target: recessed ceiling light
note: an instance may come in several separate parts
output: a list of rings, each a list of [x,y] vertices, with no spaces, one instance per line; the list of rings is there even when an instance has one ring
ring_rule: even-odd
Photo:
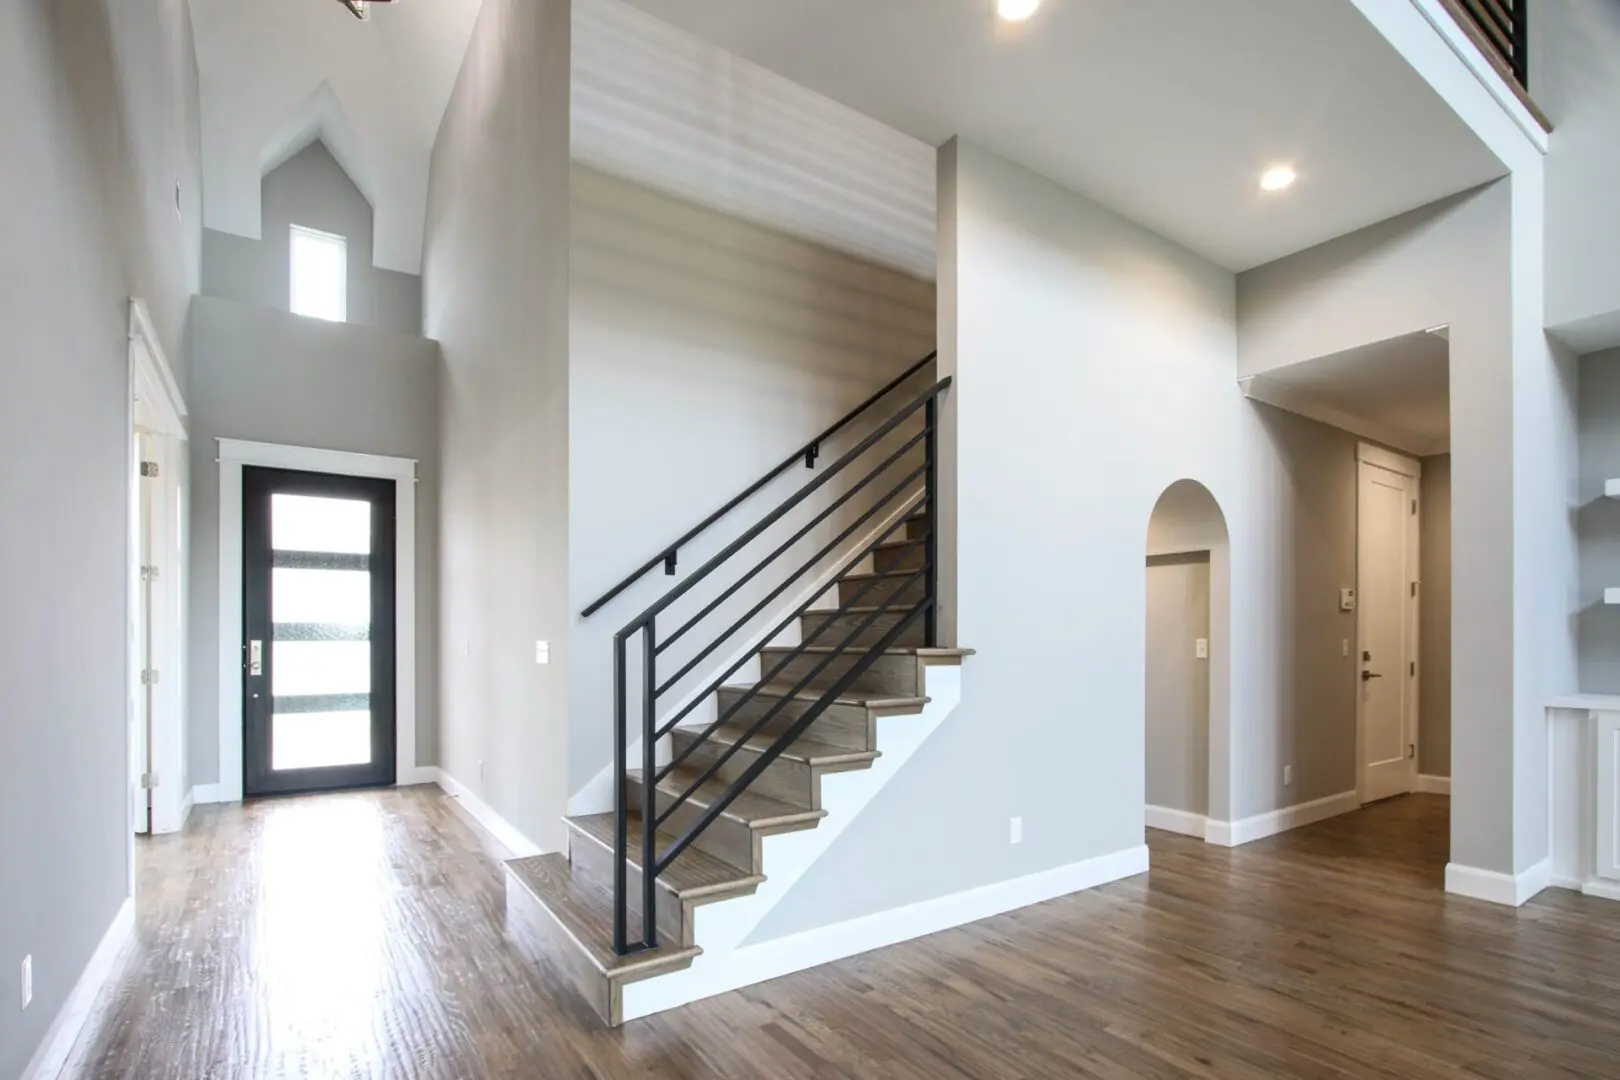
[[[1291,166],[1281,165],[1269,169],[1260,177],[1260,185],[1263,190],[1270,192],[1282,191],[1292,186],[1297,178],[1297,173]]]
[[[998,16],[1005,21],[1015,22],[1025,20],[1032,16],[1040,5],[1041,0],[997,0],[996,8]]]

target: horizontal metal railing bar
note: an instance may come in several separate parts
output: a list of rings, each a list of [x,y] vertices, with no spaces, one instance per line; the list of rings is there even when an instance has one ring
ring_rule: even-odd
[[[952,379],[947,377],[920,395],[844,455],[831,467],[729,544],[619,632],[626,635],[634,632],[673,603],[801,502],[830,481],[851,463],[951,385]]]
[[[753,654],[749,653],[741,657],[677,712],[665,721],[656,732],[657,739],[665,737],[702,701],[715,692],[745,664],[751,659]],[[846,562],[837,572],[837,577],[842,577],[880,545],[895,531],[905,524],[905,517],[889,524],[874,542]],[[807,611],[812,599],[790,614],[764,636],[764,641],[773,639]],[[752,696],[752,691],[721,719],[720,724]],[[815,631],[808,640],[813,641],[824,630],[825,625]],[[856,521],[847,531],[851,532],[863,522]],[[836,538],[829,547],[841,542],[843,538]],[[864,588],[856,597],[865,596]]]
[[[582,611],[581,618],[588,618],[673,555],[775,479],[804,460],[810,451],[837,434],[878,402],[903,384],[937,358],[937,352],[932,352],[892,380],[860,405],[795,452],[753,484],[673,542]]]
[[[710,779],[741,749],[742,745],[756,736],[796,695],[807,687],[835,661],[894,604],[902,592],[914,582],[925,578],[926,566],[915,573],[877,609],[870,614],[801,679],[751,726],[743,737],[733,743],[700,772],[689,788],[671,801],[668,807],[659,814],[656,823],[660,825]],[[723,721],[717,720],[704,734],[688,745],[685,751],[673,757],[671,763],[656,775],[656,781],[661,782],[675,766],[682,762],[695,746],[707,740]],[[802,656],[807,645],[802,643],[777,665],[776,672],[798,656]],[[861,591],[871,588],[873,582],[864,587]],[[869,650],[868,656],[876,653]]]
[[[924,430],[915,435],[842,495],[761,560],[747,573],[718,595],[674,632],[660,640],[658,650],[660,654],[705,618],[828,517],[835,512],[886,470],[897,460],[924,440],[928,433]],[[671,679],[658,689],[661,693],[677,679]],[[784,588],[803,573],[802,569],[784,584]]]
[[[844,542],[855,530],[869,521],[898,495],[917,482],[917,478],[927,471],[928,465],[919,465],[896,484],[881,499],[875,500],[870,508],[824,546],[814,555],[765,596],[724,630],[685,663],[678,672],[665,680],[658,688],[659,695],[663,695],[668,690],[690,674],[695,667],[713,654],[715,649],[730,640],[732,635],[743,628],[757,615],[789,588],[834,549]],[[893,464],[893,460],[887,462],[862,482],[862,486]],[[773,552],[772,561],[782,552]],[[813,528],[816,524],[815,520],[806,528]]]
[[[932,608],[935,602],[932,596],[919,603],[903,618],[843,676],[741,775],[676,839],[654,863],[654,873],[661,873],[775,761],[793,742],[797,740],[830,704],[838,699],[911,625],[924,610]]]

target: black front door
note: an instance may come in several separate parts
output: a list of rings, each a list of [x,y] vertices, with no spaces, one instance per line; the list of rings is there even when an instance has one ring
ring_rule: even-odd
[[[244,791],[250,796],[390,784],[395,781],[395,487],[393,481],[249,467],[243,470],[244,540]]]

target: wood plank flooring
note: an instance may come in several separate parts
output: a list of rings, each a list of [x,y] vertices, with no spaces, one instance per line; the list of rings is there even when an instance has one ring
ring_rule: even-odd
[[[119,982],[103,996],[67,1076],[123,1080],[580,1078],[851,1077],[903,1080],[1234,1077],[1463,1078],[1620,1077],[1620,907],[1554,889],[1517,913],[1442,893],[1447,800],[1413,795],[1230,852],[1171,834],[1151,833],[1153,873],[710,1000],[612,1031],[506,940],[500,851],[437,789],[414,788],[197,809],[185,835],[140,843],[139,941]]]

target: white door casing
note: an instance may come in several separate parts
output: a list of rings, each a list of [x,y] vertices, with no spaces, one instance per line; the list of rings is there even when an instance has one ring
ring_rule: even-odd
[[[183,514],[186,407],[143,302],[130,300],[129,355],[130,388],[128,602],[129,769],[131,784],[131,832],[176,832],[183,826],[189,803],[185,759],[184,586],[185,546]],[[150,790],[142,787],[142,776],[154,777]],[[149,670],[156,673],[147,682],[142,673]]]
[[[1412,791],[1416,789],[1418,612],[1419,462],[1368,444],[1358,446],[1357,583],[1357,658],[1358,790],[1363,804]]]

